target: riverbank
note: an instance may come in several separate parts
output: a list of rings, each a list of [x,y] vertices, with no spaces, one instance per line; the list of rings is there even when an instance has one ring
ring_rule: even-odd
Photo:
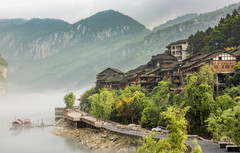
[[[65,119],[60,119],[56,124],[57,127],[50,132],[58,136],[67,138],[75,140],[76,142],[85,147],[92,150],[94,152],[123,153],[136,153],[138,147],[140,143],[138,139],[134,137],[124,136],[115,134],[106,130],[83,129],[73,129],[70,127],[68,125],[64,120]]]

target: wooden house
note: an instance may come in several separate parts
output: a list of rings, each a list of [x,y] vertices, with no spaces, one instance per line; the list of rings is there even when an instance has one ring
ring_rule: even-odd
[[[157,68],[161,68],[161,69],[172,63],[177,61],[177,58],[174,56],[170,54],[165,52],[166,53],[159,54],[155,56],[152,56],[151,61],[147,64],[148,66],[148,68],[153,68],[151,69]]]
[[[123,76],[124,74],[125,73],[117,69],[112,68],[108,68],[98,74],[97,77],[96,86],[100,88],[104,88],[105,87],[109,89],[110,91],[112,87],[111,88],[111,83],[109,83],[111,80],[112,79],[116,76]]]
[[[106,76],[113,75],[111,76],[119,74],[122,75],[125,73],[117,69],[113,68],[108,68],[98,74],[97,77],[97,79],[100,79],[104,77],[105,76]]]
[[[151,69],[145,72],[145,74],[141,75],[140,78],[141,86],[147,89],[153,90],[152,89],[156,86],[157,86],[159,81],[161,81],[161,77],[160,77],[159,73],[161,69],[159,68],[154,68],[156,69]]]
[[[217,77],[216,82],[216,92],[217,94],[226,87],[226,83],[224,78],[225,76],[224,74],[228,73],[229,74],[234,73],[234,66],[238,60],[239,58],[232,53],[227,51],[220,51],[218,52],[214,51],[212,52],[211,52],[203,54],[198,54],[183,61],[183,65],[180,70],[183,80],[182,86],[186,85],[185,84],[184,79],[188,73],[191,73],[198,72],[201,66],[202,66],[205,64],[213,65],[213,70],[216,74]]]

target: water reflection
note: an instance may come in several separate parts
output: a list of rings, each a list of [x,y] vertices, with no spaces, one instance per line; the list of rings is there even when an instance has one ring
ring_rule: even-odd
[[[24,119],[25,118],[30,118],[35,122],[39,120],[43,119],[45,124],[52,124],[55,122],[54,115],[54,107],[62,107],[64,104],[62,99],[66,93],[42,94],[34,94],[9,94],[6,96],[0,98],[0,153],[51,153],[55,152],[62,153],[72,153],[76,152],[81,153],[87,153],[91,152],[80,145],[75,141],[59,137],[52,134],[49,132],[55,127],[46,127],[42,128],[38,127],[34,128],[26,128],[22,129],[10,130],[11,124],[15,117]]]

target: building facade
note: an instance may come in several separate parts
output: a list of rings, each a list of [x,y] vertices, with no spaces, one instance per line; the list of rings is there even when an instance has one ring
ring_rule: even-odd
[[[172,55],[176,57],[178,60],[179,61],[185,60],[187,57],[187,52],[188,42],[187,44],[188,40],[187,39],[181,40],[174,42],[173,42],[167,46],[166,45],[167,51],[168,52]]]

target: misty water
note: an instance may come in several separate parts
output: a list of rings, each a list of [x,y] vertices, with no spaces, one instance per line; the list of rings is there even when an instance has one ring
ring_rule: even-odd
[[[0,153],[55,153],[53,152],[62,153],[75,153],[73,152],[84,153],[91,152],[76,142],[72,140],[60,137],[53,135],[50,131],[55,127],[34,128],[22,130],[10,130],[11,123],[14,119],[15,116],[23,119],[28,118],[32,119],[34,123],[38,123],[39,120],[43,120],[45,124],[55,124],[54,111],[55,107],[64,107],[63,98],[66,93],[49,93],[39,94],[35,93],[27,94],[12,94],[10,93],[5,96],[0,97]],[[79,96],[76,92],[76,97],[80,97]]]

